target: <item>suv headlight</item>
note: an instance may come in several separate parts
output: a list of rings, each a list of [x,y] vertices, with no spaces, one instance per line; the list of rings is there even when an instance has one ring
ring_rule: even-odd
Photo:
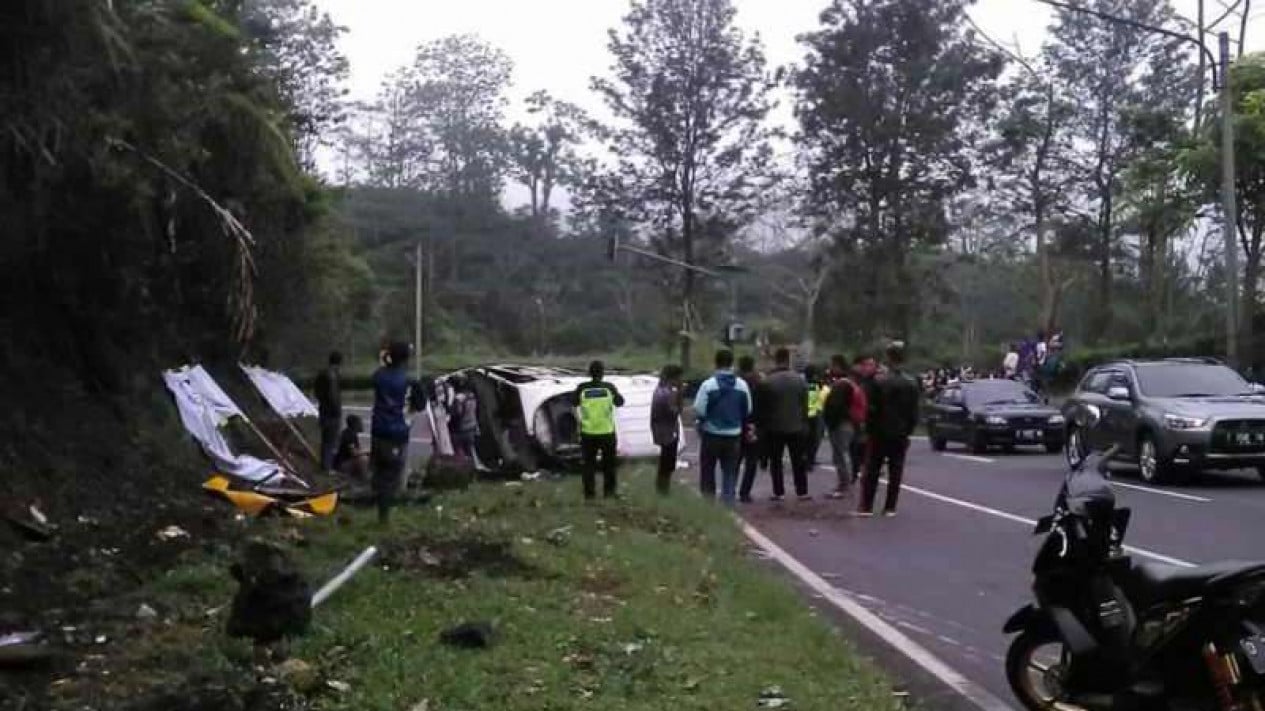
[[[985,417],[985,423],[989,425],[994,425],[1003,426],[1008,424],[1008,421],[1005,417],[994,415]]]
[[[1209,418],[1195,418],[1170,414],[1164,414],[1164,423],[1166,428],[1176,430],[1194,430],[1206,427],[1209,421]]]
[[[1065,423],[1065,419],[1063,415],[1059,414],[1055,414],[1048,418],[1047,423],[1051,425],[1062,425]]]

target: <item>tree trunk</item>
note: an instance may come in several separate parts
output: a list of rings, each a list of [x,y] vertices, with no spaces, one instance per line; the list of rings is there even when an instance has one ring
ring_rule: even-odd
[[[690,269],[685,269],[682,292],[682,329],[680,345],[681,367],[687,372],[691,370],[692,356],[692,328],[691,317],[695,288],[695,273]],[[688,264],[694,264],[692,206],[687,201],[683,216],[682,237],[684,261]]]
[[[1156,295],[1156,245],[1158,240],[1157,231],[1153,225],[1148,225],[1142,237],[1139,258],[1139,268],[1141,285],[1144,291],[1143,333],[1149,335],[1154,333],[1157,321]]]
[[[1261,245],[1261,237],[1258,235],[1253,238],[1251,248],[1246,255],[1242,293],[1242,304],[1240,318],[1240,336],[1239,346],[1240,366],[1256,366],[1258,348],[1254,341],[1254,317],[1256,313],[1262,254]]]

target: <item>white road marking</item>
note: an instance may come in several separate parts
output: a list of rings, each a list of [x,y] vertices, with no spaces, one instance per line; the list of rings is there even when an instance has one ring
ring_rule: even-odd
[[[997,460],[980,456],[951,453],[943,453],[942,456],[967,461],[992,464]]]
[[[1013,711],[1012,707],[1002,700],[949,666],[929,651],[883,620],[866,608],[828,583],[748,523],[739,518],[738,522],[744,534],[754,543],[762,548],[792,574],[838,609],[897,650],[946,685],[973,703],[983,711]]]
[[[944,503],[951,504],[1028,526],[1035,526],[1038,521],[1021,516],[960,499],[940,494],[924,489],[906,484],[902,484],[902,489]],[[1159,562],[1181,567],[1195,567],[1195,563],[1168,556],[1145,549],[1126,545],[1124,550]],[[886,478],[881,480],[886,484]]]
[[[1153,494],[1166,496],[1178,499],[1183,500],[1201,503],[1209,503],[1213,500],[1208,498],[1153,488],[1145,486],[1126,483],[1115,481],[1110,481],[1112,486],[1145,492]]]

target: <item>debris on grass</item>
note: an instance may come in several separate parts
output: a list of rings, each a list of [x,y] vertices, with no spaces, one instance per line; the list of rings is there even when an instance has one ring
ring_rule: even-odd
[[[26,539],[33,542],[44,542],[52,539],[56,533],[56,529],[35,503],[31,504],[24,509],[19,509],[9,512],[5,517],[13,528]]]
[[[316,669],[306,661],[296,658],[284,660],[277,668],[277,675],[282,682],[296,691],[304,694],[309,693],[317,687],[319,680]]]
[[[305,634],[310,626],[312,615],[311,602],[312,594],[310,586],[286,551],[267,541],[255,539],[245,545],[240,562],[232,564],[231,573],[240,585],[234,598],[226,628],[229,636],[250,638],[260,645],[268,645],[290,637]]]
[[[160,530],[155,534],[160,540],[171,541],[173,540],[189,538],[190,534],[184,529],[176,525],[170,525]]]
[[[345,682],[337,680],[326,680],[326,686],[337,693],[344,694],[351,691],[351,685]]]
[[[158,614],[156,610],[148,604],[142,603],[139,607],[135,615],[138,620],[152,620],[157,618]]]
[[[0,635],[0,668],[25,668],[45,664],[53,660],[54,654],[53,648],[46,644],[42,633],[35,631],[25,631]]]
[[[776,685],[767,687],[760,693],[757,703],[758,707],[772,709],[789,708],[791,705],[791,701],[785,694],[781,687]]]
[[[570,539],[573,527],[570,525],[566,525],[552,530],[546,535],[546,541],[551,544],[557,546],[562,546],[567,544]]]
[[[442,632],[440,638],[443,643],[455,647],[467,649],[482,649],[490,647],[494,642],[495,634],[492,624],[486,621],[464,622]]]

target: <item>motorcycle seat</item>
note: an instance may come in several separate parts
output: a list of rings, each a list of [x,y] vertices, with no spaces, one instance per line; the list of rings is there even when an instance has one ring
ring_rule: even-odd
[[[1182,600],[1205,595],[1218,589],[1222,583],[1235,581],[1245,574],[1254,573],[1265,575],[1265,562],[1223,561],[1194,567],[1185,567],[1149,562],[1135,562],[1131,568],[1131,584],[1126,586],[1126,593],[1135,604],[1144,607],[1161,602]]]

